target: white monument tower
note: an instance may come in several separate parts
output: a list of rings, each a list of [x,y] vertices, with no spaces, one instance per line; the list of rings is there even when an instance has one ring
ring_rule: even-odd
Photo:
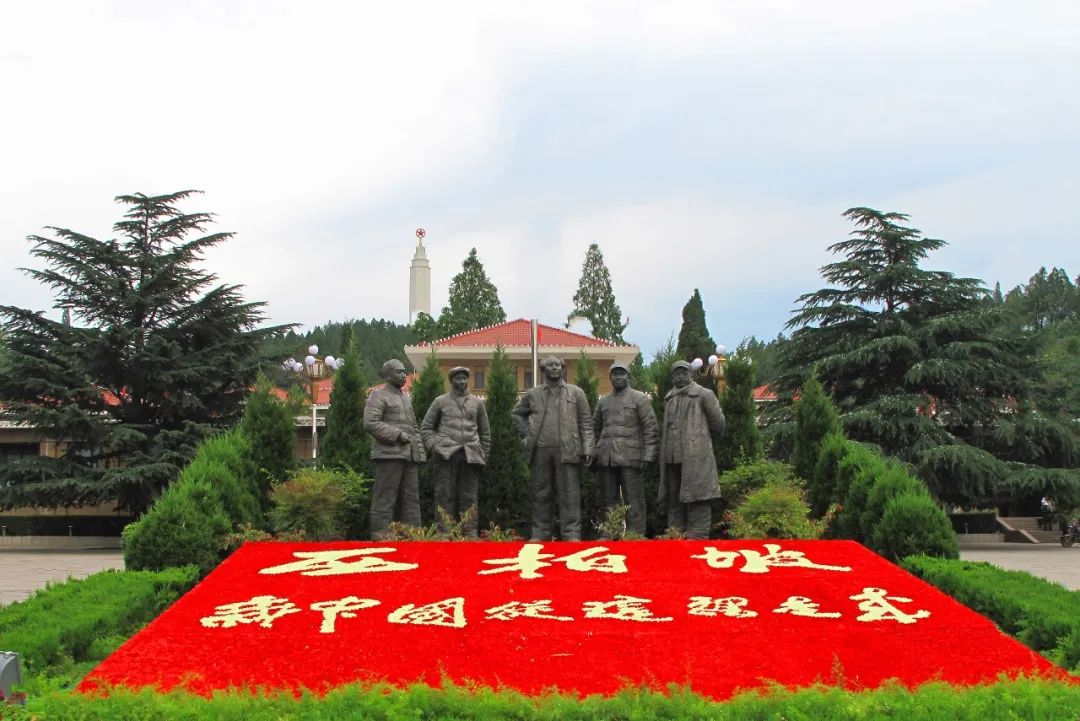
[[[416,233],[418,243],[410,267],[409,308],[409,324],[413,323],[419,313],[431,314],[431,298],[430,265],[423,242],[426,232],[423,228],[417,228]]]

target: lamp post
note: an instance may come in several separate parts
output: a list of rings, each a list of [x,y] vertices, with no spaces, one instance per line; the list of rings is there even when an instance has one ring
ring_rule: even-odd
[[[724,366],[728,359],[728,355],[726,347],[718,344],[715,354],[710,355],[707,360],[708,367],[705,368],[706,362],[700,358],[696,358],[690,363],[695,372],[705,375],[711,375],[717,379],[716,384],[718,395],[723,393],[726,386],[724,371]]]
[[[319,348],[316,344],[308,347],[308,352],[302,363],[291,356],[283,362],[282,367],[286,370],[304,376],[309,386],[309,393],[311,404],[312,454],[312,460],[317,458],[318,439],[317,426],[317,409],[319,381],[331,376],[333,371],[338,369],[344,364],[344,359],[328,355],[322,358],[318,357]]]

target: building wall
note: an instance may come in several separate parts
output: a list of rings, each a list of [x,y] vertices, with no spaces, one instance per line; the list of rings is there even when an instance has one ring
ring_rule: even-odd
[[[490,362],[476,360],[456,360],[440,355],[439,360],[440,368],[446,375],[452,367],[463,366],[470,369],[470,392],[484,397],[490,374]],[[593,359],[599,383],[598,390],[600,396],[612,391],[609,375],[612,360]],[[518,390],[522,392],[532,386],[527,383],[532,372],[532,365],[530,360],[512,360],[510,362],[515,372]],[[574,383],[577,371],[578,359],[567,360],[564,376],[567,382]],[[483,376],[482,387],[478,387],[481,372]]]

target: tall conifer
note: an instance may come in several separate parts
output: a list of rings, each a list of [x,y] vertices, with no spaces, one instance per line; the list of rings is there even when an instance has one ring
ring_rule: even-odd
[[[615,301],[610,274],[597,243],[592,243],[588,248],[583,266],[578,288],[573,298],[573,308],[569,317],[586,317],[591,323],[593,336],[621,344],[625,344],[622,334],[626,327],[621,310]]]
[[[448,301],[436,323],[440,338],[506,321],[506,315],[499,298],[497,288],[488,278],[474,247],[463,262],[462,271],[455,276],[450,284]]]
[[[518,400],[518,391],[514,369],[503,347],[498,347],[492,358],[487,381],[485,402],[491,430],[491,447],[482,478],[479,519],[481,530],[493,523],[504,529],[511,530],[525,529],[531,516],[528,493],[529,473],[524,457],[521,440],[512,424],[511,412]]]
[[[342,357],[343,364],[336,372],[326,419],[326,431],[321,449],[323,465],[372,476],[370,453],[371,449],[371,436],[364,430],[363,417],[370,381],[352,335],[351,328],[347,326],[345,351]]]

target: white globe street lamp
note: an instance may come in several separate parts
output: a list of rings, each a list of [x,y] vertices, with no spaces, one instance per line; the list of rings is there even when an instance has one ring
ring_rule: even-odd
[[[312,442],[312,459],[316,459],[318,450],[317,411],[319,381],[331,376],[333,371],[340,369],[344,364],[344,359],[328,355],[323,358],[318,358],[319,349],[317,345],[312,345],[307,348],[308,352],[301,363],[291,356],[281,364],[284,369],[298,375],[303,375],[306,379],[310,389]]]

